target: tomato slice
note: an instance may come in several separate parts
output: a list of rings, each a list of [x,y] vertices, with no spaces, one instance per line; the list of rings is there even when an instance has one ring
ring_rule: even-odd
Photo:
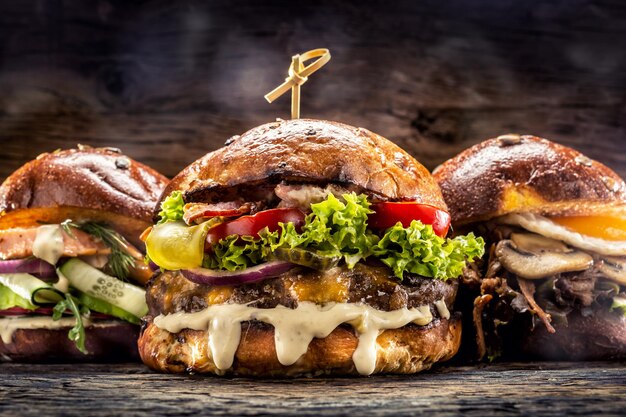
[[[408,227],[412,220],[418,220],[425,224],[432,225],[434,231],[438,236],[443,237],[447,234],[451,220],[450,214],[433,206],[412,202],[385,202],[372,204],[370,208],[376,212],[368,216],[368,223],[369,227],[375,230],[383,230],[393,226],[399,221],[404,227]]]
[[[206,242],[209,246],[230,235],[249,236],[258,237],[258,233],[266,227],[272,232],[280,229],[278,225],[279,222],[286,223],[292,223],[297,227],[303,226],[305,215],[299,208],[277,208],[262,211],[252,215],[243,216],[231,221],[219,224],[208,230]]]

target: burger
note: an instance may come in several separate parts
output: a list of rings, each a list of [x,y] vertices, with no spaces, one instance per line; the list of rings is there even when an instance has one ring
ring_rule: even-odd
[[[136,345],[141,317],[147,312],[143,285],[153,274],[144,261],[144,248],[139,236],[144,229],[151,224],[152,210],[167,181],[165,177],[111,148],[96,149],[80,146],[76,149],[44,153],[9,176],[0,187],[0,358],[4,361],[40,362],[61,361],[121,361],[139,357]]]
[[[466,288],[475,296],[473,316],[477,334],[479,356],[569,360],[593,360],[626,357],[626,184],[612,170],[572,149],[534,136],[508,134],[486,141],[470,148],[443,164],[434,174],[441,188],[457,231],[474,230],[487,241],[488,255],[476,269]]]
[[[140,356],[149,367],[158,371],[267,376],[396,373],[414,373],[452,357],[458,351],[461,332],[459,315],[453,311],[458,278],[468,261],[483,254],[483,242],[472,235],[446,239],[450,217],[437,185],[428,171],[399,147],[369,130],[322,120],[278,120],[229,139],[225,146],[192,163],[173,179],[163,193],[153,227],[144,235],[149,259],[161,268],[147,286],[146,298],[149,309],[139,341]]]

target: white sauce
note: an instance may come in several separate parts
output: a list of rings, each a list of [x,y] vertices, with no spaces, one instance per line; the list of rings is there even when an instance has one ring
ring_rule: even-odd
[[[449,319],[450,317],[450,313],[445,303],[444,299],[440,299],[442,300],[435,301],[434,304],[440,316],[445,319]]]
[[[622,241],[609,241],[580,234],[554,222],[545,217],[529,213],[511,214],[501,217],[497,221],[500,223],[519,226],[525,229],[549,238],[560,240],[574,247],[593,252],[605,255],[620,256],[626,255],[626,242]]]
[[[56,283],[52,284],[54,288],[64,293],[68,293],[69,291],[69,280],[63,274],[60,270],[61,269],[57,268],[56,271],[58,277],[58,281]]]
[[[42,316],[40,317],[12,317],[0,319],[0,337],[5,344],[11,343],[14,332],[19,329],[57,329],[65,327],[73,327],[75,324],[75,318],[62,318],[56,321],[55,321],[49,316]],[[86,328],[90,323],[87,319],[83,318],[83,323]]]
[[[275,343],[278,360],[283,365],[288,366],[297,362],[300,357],[306,353],[309,343],[315,338],[325,338],[342,323],[348,323],[359,333],[359,344],[353,355],[353,361],[358,372],[363,375],[369,375],[374,372],[376,364],[376,339],[382,330],[400,328],[412,322],[422,326],[430,323],[433,318],[428,305],[410,309],[405,308],[387,312],[365,305],[349,303],[331,303],[321,306],[311,302],[300,302],[297,308],[291,309],[280,305],[275,308],[263,309],[237,304],[227,304],[213,305],[201,311],[193,313],[182,312],[158,316],[153,320],[156,326],[171,333],[177,333],[184,329],[207,331],[209,349],[216,367],[221,370],[226,370],[232,366],[235,354],[241,338],[241,323],[245,321],[256,320],[273,325],[275,329]],[[437,307],[442,317],[451,315],[442,299]]]
[[[51,225],[45,225],[38,227],[36,236],[32,248],[34,256],[47,262],[54,265],[58,262],[64,251],[64,244],[62,228],[59,224],[53,224]]]

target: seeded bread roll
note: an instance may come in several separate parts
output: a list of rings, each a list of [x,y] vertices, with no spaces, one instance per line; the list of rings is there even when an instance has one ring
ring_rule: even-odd
[[[510,213],[527,212],[545,215],[576,215],[620,213],[626,215],[626,184],[617,174],[604,165],[572,149],[544,139],[527,135],[505,135],[494,139],[487,140],[468,149],[441,165],[433,174],[440,186],[454,224],[459,225],[485,220]]]
[[[78,221],[85,220],[105,222],[113,226],[133,243],[139,245],[138,235],[151,224],[151,217],[156,201],[169,180],[165,177],[149,167],[121,154],[119,150],[110,148],[91,148],[82,146],[77,149],[65,150],[42,154],[33,161],[28,162],[8,177],[0,187],[0,229],[35,226],[44,223],[57,223],[67,219]]]
[[[439,188],[426,168],[392,142],[364,128],[358,128],[335,122],[305,119],[296,119],[265,124],[252,129],[241,135],[229,139],[226,146],[208,154],[191,164],[173,179],[162,195],[162,200],[174,190],[184,190],[186,202],[206,202],[217,201],[226,193],[239,187],[278,182],[336,184],[352,186],[384,200],[398,201],[412,200],[446,210]]]

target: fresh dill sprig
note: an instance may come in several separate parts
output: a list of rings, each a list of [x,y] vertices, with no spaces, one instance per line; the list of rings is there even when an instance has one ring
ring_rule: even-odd
[[[60,225],[66,234],[71,237],[75,239],[75,236],[73,232],[73,228],[79,228],[79,225],[73,223],[71,219],[66,219],[66,220],[60,223]]]
[[[123,280],[127,279],[133,266],[135,265],[135,259],[126,249],[129,245],[125,238],[113,229],[99,223],[92,222],[88,222],[80,224],[75,223],[70,220],[60,224],[69,236],[73,236],[72,232],[72,228],[77,228],[93,236],[102,240],[105,245],[111,249],[111,253],[107,262],[104,268],[114,276]]]

